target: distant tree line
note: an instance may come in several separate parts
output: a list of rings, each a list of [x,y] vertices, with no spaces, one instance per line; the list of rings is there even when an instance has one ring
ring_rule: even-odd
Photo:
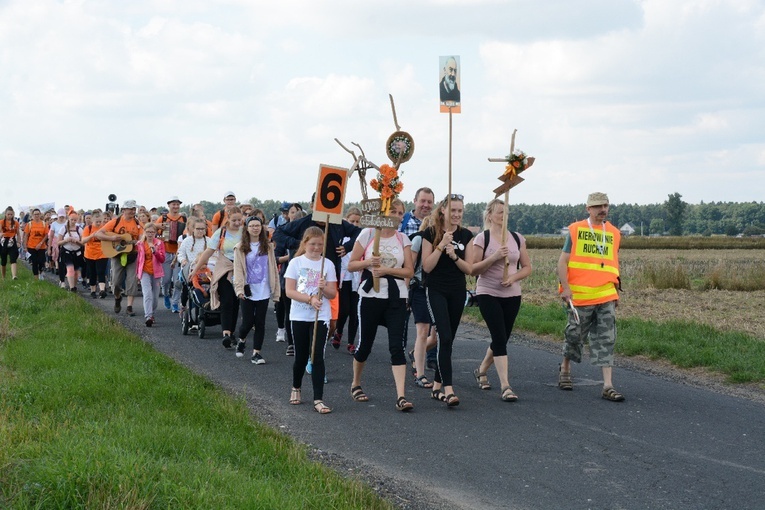
[[[689,204],[683,201],[680,193],[672,193],[664,203],[643,205],[633,204],[612,204],[609,213],[609,221],[619,228],[629,222],[636,230],[635,235],[729,235],[765,235],[765,202],[716,202]],[[542,234],[559,234],[562,228],[586,217],[585,203],[570,205],[555,205],[551,204],[531,205],[523,204],[511,204],[508,223],[510,229],[527,235]],[[487,203],[465,203],[463,225],[483,227],[483,212]],[[269,219],[279,212],[281,200],[260,200],[253,197],[245,202],[263,210]],[[202,201],[208,218],[223,207],[222,203]],[[306,210],[310,210],[309,203],[300,203]],[[413,207],[411,202],[405,202],[409,211]],[[345,207],[357,206],[359,203],[347,203]]]

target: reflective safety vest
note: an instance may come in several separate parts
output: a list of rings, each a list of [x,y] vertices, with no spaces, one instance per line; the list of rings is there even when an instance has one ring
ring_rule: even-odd
[[[618,251],[620,244],[620,231],[610,223],[605,222],[605,240],[603,234],[603,225],[590,227],[586,219],[572,224],[568,227],[571,238],[571,251],[568,263],[567,281],[572,291],[572,301],[575,306],[583,306],[599,304],[618,299],[617,289],[619,273]]]

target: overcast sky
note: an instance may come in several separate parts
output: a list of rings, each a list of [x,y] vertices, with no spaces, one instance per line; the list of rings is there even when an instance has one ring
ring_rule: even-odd
[[[406,200],[421,186],[432,186],[439,198],[447,192],[449,115],[438,112],[439,55],[460,55],[462,113],[453,115],[453,192],[464,194],[468,203],[490,200],[504,166],[486,159],[508,154],[512,129],[517,128],[516,146],[538,159],[511,194],[511,203],[581,203],[592,190],[607,191],[613,203],[658,203],[678,191],[685,201],[763,201],[765,176],[765,2],[752,0],[606,0],[276,1],[212,0],[102,1],[0,0],[0,204],[14,206],[46,202],[71,203],[80,208],[102,207],[109,192],[151,206],[178,194],[185,203],[203,200],[220,201],[229,189],[242,199],[308,200],[315,189],[319,163],[349,167],[353,160],[332,139],[360,143],[371,161],[385,164],[384,142],[395,129],[387,94],[394,95],[399,125],[415,139],[415,156],[402,166]],[[355,176],[346,191],[347,201],[362,198]]]

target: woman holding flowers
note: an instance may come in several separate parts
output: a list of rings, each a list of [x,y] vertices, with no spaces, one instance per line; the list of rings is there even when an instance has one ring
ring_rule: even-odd
[[[397,394],[396,409],[400,411],[410,411],[414,407],[405,397],[406,361],[404,350],[404,330],[406,326],[406,298],[408,293],[406,282],[413,275],[413,266],[409,238],[395,228],[381,228],[378,253],[374,254],[375,228],[365,228],[359,235],[354,245],[348,266],[348,271],[362,271],[361,281],[358,291],[360,298],[359,313],[360,335],[353,361],[353,381],[351,387],[351,394],[354,401],[365,402],[369,400],[361,388],[361,376],[372,347],[377,331],[378,325],[385,325],[388,332],[388,346]],[[405,213],[405,205],[398,199],[392,199],[389,214],[398,218],[399,224]],[[379,278],[379,287],[376,291],[373,284],[375,278]]]

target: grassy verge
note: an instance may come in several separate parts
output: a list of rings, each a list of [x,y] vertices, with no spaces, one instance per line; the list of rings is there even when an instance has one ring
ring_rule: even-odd
[[[617,319],[618,337],[616,352],[626,356],[644,355],[652,359],[662,359],[682,368],[703,367],[726,376],[729,383],[765,383],[765,342],[754,337],[741,333],[719,331],[712,327],[685,321],[672,321],[660,323],[634,318]],[[552,303],[545,306],[523,303],[516,324],[515,328],[543,335],[550,335],[562,339],[566,321],[565,312],[560,305]],[[469,307],[465,312],[471,321],[483,321],[477,307]]]
[[[283,435],[253,421],[244,402],[233,400],[208,382],[160,354],[82,300],[45,283],[32,280],[28,271],[21,271],[18,282],[0,281],[0,508],[390,508],[370,490],[308,460],[304,448]]]

